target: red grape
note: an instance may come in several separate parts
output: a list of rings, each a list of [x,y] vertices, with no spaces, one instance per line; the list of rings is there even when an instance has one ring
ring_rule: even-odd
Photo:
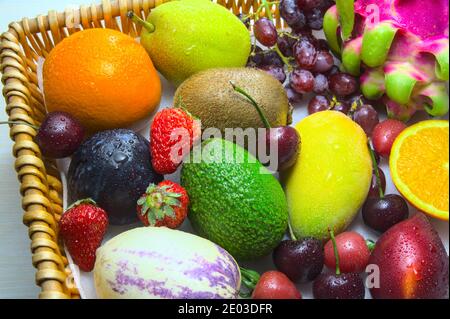
[[[323,20],[324,14],[321,9],[317,8],[313,8],[311,11],[306,14],[307,23],[310,28],[314,30],[321,30],[323,27]]]
[[[313,69],[314,72],[323,73],[325,73],[331,70],[334,65],[334,59],[332,55],[327,51],[322,50],[317,53],[317,59]]]
[[[264,17],[257,20],[254,25],[254,34],[257,40],[263,45],[269,47],[271,47],[275,45],[277,41],[277,31],[275,26],[272,21]]]
[[[326,76],[322,74],[318,74],[315,76],[314,83],[314,92],[318,94],[322,94],[326,92],[328,89],[328,80]]]
[[[284,83],[286,76],[284,69],[281,67],[272,65],[269,65],[265,66],[261,66],[260,69],[265,71],[266,72],[271,75],[282,83]]]
[[[291,86],[296,92],[301,93],[307,93],[313,91],[314,87],[314,77],[310,71],[299,69],[294,69],[290,76],[290,84]]]
[[[388,157],[390,154],[392,146],[397,136],[407,127],[405,123],[394,119],[388,119],[376,125],[373,131],[372,136],[372,140],[375,151],[379,154],[384,157]]]
[[[299,10],[297,5],[296,0],[281,0],[279,6],[280,15],[289,26],[294,30],[299,30],[305,27],[306,23],[306,18],[303,12]]]
[[[292,48],[296,41],[295,39],[283,34],[284,35],[279,36],[277,40],[277,43],[278,47],[284,56],[289,57],[293,56],[293,50]]]
[[[351,231],[340,233],[335,237],[339,258],[339,264],[341,272],[345,273],[354,272],[360,273],[364,271],[368,263],[370,252],[364,238],[359,233]],[[334,270],[336,267],[336,263],[332,241],[330,239],[325,245],[324,249],[325,257],[325,265],[330,269]]]
[[[313,69],[316,63],[317,59],[317,51],[314,46],[311,42],[305,39],[300,39],[294,46],[293,50],[294,56],[299,66],[304,69],[311,70]]]
[[[358,90],[358,83],[356,79],[352,76],[346,73],[338,73],[333,75],[331,75],[329,80],[330,84],[330,89],[334,94],[338,96],[343,97],[350,95],[354,93]]]
[[[320,95],[317,95],[311,99],[308,105],[308,112],[309,114],[313,114],[322,111],[329,110],[330,108],[330,103],[328,99],[324,96]]]
[[[288,85],[286,85],[285,88],[286,93],[288,97],[290,103],[294,104],[298,103],[302,101],[303,95],[297,92]]]
[[[366,104],[364,104],[355,111],[353,115],[353,120],[361,126],[365,132],[367,136],[371,136],[375,126],[379,123],[379,119],[377,111],[370,105]]]

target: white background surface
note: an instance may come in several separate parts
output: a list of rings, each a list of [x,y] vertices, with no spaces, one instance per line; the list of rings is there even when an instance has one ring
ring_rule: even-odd
[[[11,152],[12,144],[8,132],[8,126],[0,126],[0,248],[0,298],[36,298],[40,289],[35,285],[34,280],[35,269],[31,266],[31,256],[29,246],[29,241],[26,228],[22,223],[22,216],[23,212],[20,205],[19,186],[14,168],[14,159]],[[19,20],[23,17],[33,17],[39,14],[45,14],[49,9],[62,10],[69,5],[89,4],[90,0],[0,0],[0,32],[5,31],[9,22]],[[448,223],[436,221],[432,222],[441,235],[448,252]],[[360,232],[369,238],[376,239],[376,235],[363,227],[359,216],[351,228]],[[0,98],[0,121],[6,120],[5,105],[4,98]],[[294,118],[295,122],[305,116],[305,110],[297,110]],[[387,166],[382,165],[388,180],[390,179]],[[395,192],[393,185],[388,185],[387,193]],[[263,264],[270,264],[269,259]]]

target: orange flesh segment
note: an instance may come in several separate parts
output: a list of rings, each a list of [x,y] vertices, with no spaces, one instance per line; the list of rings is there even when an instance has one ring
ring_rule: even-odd
[[[395,170],[401,182],[407,191],[414,198],[408,198],[411,202],[420,209],[427,210],[423,208],[427,206],[432,210],[439,210],[438,215],[447,212],[447,218],[448,220],[449,200],[449,131],[448,127],[431,126],[421,128],[416,132],[404,137],[399,147]],[[399,189],[403,194],[405,189]],[[404,194],[407,197],[408,194]]]

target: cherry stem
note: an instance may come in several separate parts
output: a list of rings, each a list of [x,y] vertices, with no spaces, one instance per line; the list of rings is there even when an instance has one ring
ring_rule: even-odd
[[[128,18],[132,20],[133,22],[137,24],[141,24],[149,33],[153,33],[155,30],[155,26],[151,23],[147,21],[144,20],[136,15],[133,11],[129,11],[127,14]]]
[[[290,222],[288,222],[288,227],[290,236],[292,240],[297,241],[297,239],[294,233]]]
[[[25,125],[35,129],[36,130],[40,129],[39,128],[38,126],[33,125],[26,122],[8,121],[0,121],[0,125],[6,124],[19,125]]]
[[[339,267],[340,262],[338,252],[336,241],[333,230],[332,231],[330,227],[328,227],[328,229],[332,243],[335,257],[336,269],[336,275],[340,275],[341,274],[340,269],[340,265]]]
[[[374,151],[371,146],[369,142],[368,145],[369,151],[371,158],[373,167],[374,173],[375,171],[376,180],[379,192],[380,198],[384,198],[384,193],[382,188],[380,175],[377,162],[376,161],[375,155]]]
[[[240,268],[241,276],[241,281],[243,285],[247,288],[248,292],[249,293],[246,293],[240,292],[240,296],[244,298],[249,298],[251,295],[257,284],[260,279],[260,277],[259,273],[253,270],[247,269],[242,267],[238,267]]]
[[[266,129],[270,129],[272,128],[268,120],[264,114],[261,108],[258,104],[246,91],[241,88],[237,86],[231,81],[230,82],[230,83],[235,91],[239,93],[248,99],[251,103],[256,109],[260,116],[260,117],[266,128]]]

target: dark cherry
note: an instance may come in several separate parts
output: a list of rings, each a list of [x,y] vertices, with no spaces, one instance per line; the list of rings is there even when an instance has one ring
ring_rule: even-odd
[[[327,97],[320,95],[316,95],[309,101],[308,106],[308,112],[309,114],[313,114],[322,111],[329,110],[330,108],[330,103]]]
[[[322,274],[314,281],[313,286],[313,295],[315,299],[364,299],[365,295],[365,287],[363,281],[358,273],[344,273],[339,275],[333,274]]]
[[[284,83],[286,79],[286,75],[284,69],[281,67],[272,65],[268,65],[266,66],[261,66],[260,69],[263,70],[274,77],[275,78],[282,83]]]
[[[377,178],[375,172],[373,172],[370,189],[369,190],[368,197],[380,197],[379,184],[378,186]],[[386,180],[385,175],[382,169],[378,167],[378,169],[381,185],[382,192],[384,193],[386,189]]]
[[[330,90],[336,95],[342,97],[348,96],[354,93],[358,90],[358,82],[355,77],[351,76],[350,74],[344,73],[338,73],[331,76],[329,80],[330,84]]]
[[[80,147],[85,135],[85,130],[79,122],[69,114],[64,112],[51,112],[46,116],[39,129],[36,137],[36,141],[39,146],[41,151],[44,156],[52,158],[62,158],[70,156]]]
[[[362,208],[362,216],[365,224],[376,231],[383,233],[394,225],[408,218],[409,214],[409,209],[407,203],[400,195],[394,194],[389,194],[382,197],[371,197],[367,199]]]
[[[266,153],[270,154],[271,157],[277,157],[277,170],[283,170],[293,165],[297,159],[300,148],[300,135],[295,128],[288,126],[277,127],[272,128],[263,110],[255,100],[246,91],[241,88],[236,86],[234,83],[230,82],[234,90],[245,97],[254,107],[258,113],[266,129],[265,137],[266,149]],[[273,145],[277,146],[277,150],[276,154],[272,154],[271,149]]]
[[[277,246],[273,252],[273,261],[277,269],[285,274],[294,282],[308,282],[314,280],[322,271],[324,263],[324,254],[322,242],[316,239],[310,238],[306,238],[299,240],[284,240]]]
[[[300,137],[296,129],[290,126],[283,126],[269,129],[266,133],[266,150],[270,150],[270,145],[278,145],[277,159],[278,163],[278,171],[284,170],[292,166],[296,162],[300,148]]]
[[[317,58],[317,51],[313,43],[309,41],[305,38],[301,38],[294,46],[293,51],[294,56],[300,68],[308,70],[312,70],[316,64]]]
[[[335,273],[331,274],[327,274],[325,273],[318,276],[313,283],[313,295],[315,299],[364,299],[365,295],[365,287],[363,281],[357,272],[341,273],[340,266],[340,255],[338,252],[338,248],[333,230],[329,228],[329,232],[333,249],[335,261]]]

